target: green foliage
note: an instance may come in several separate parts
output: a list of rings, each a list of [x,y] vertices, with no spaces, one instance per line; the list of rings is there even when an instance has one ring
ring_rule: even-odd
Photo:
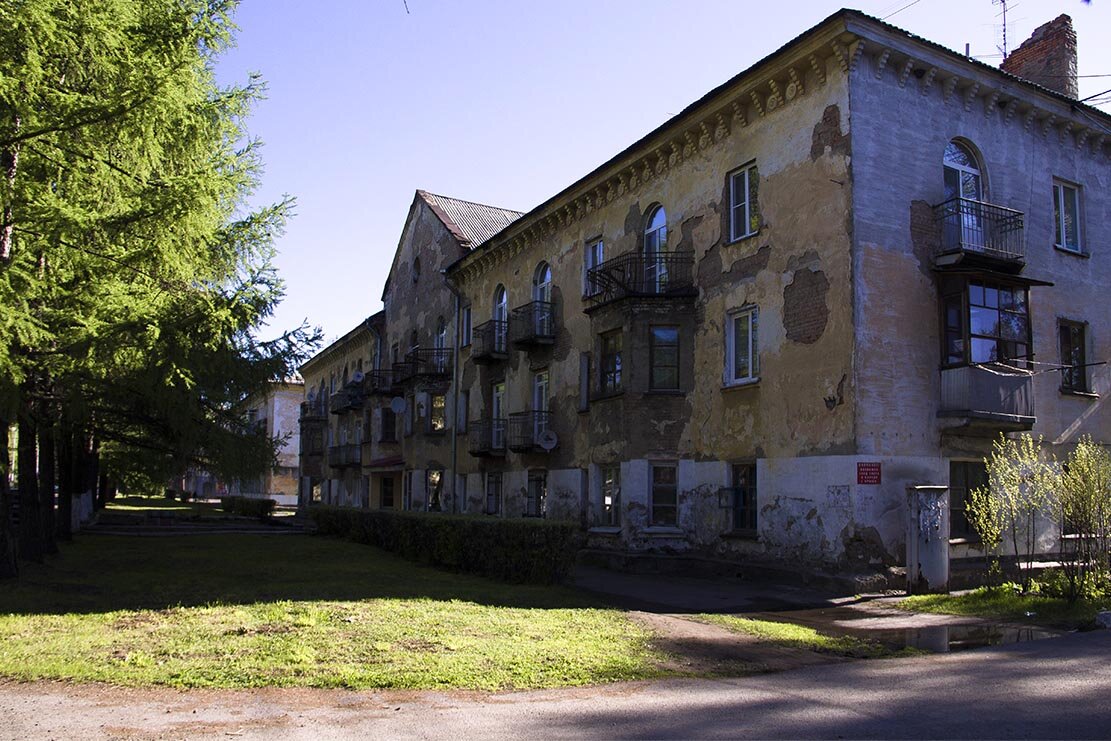
[[[237,496],[220,497],[221,508],[227,513],[263,519],[268,518],[274,511],[276,507],[276,501],[268,498],[261,498]]]
[[[766,640],[777,645],[855,658],[886,658],[899,655],[907,655],[907,651],[894,650],[878,642],[852,636],[833,636],[821,633],[813,628],[792,623],[763,620],[731,615],[715,614],[701,614],[696,617],[701,621],[719,625],[735,632],[742,633]]]
[[[509,519],[455,515],[405,513],[322,506],[312,506],[308,511],[320,534],[344,537],[359,543],[370,544],[398,554],[407,559],[457,571],[479,574],[502,581],[532,583],[556,583],[565,579],[573,566],[577,550],[581,544],[581,534],[575,523],[529,519]]]
[[[1063,596],[1073,601],[1085,597],[1111,594],[1111,452],[1087,436],[1081,438],[1067,458],[1061,475],[1055,505],[1051,510],[1060,531],[1069,534],[1061,539],[1061,551]]]
[[[985,587],[961,594],[929,595],[918,595],[906,598],[898,603],[898,607],[912,611],[963,615],[1022,623],[1032,622],[1069,629],[1093,626],[1097,611],[1106,608],[1104,602],[1079,600],[1071,604],[1063,598],[1038,594],[1031,588],[1009,583],[994,587]]]

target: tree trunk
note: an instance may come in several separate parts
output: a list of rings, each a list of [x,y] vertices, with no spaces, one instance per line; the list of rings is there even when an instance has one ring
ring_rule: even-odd
[[[11,258],[14,218],[13,204],[14,198],[10,197],[6,200],[0,224],[0,263],[8,263]],[[3,166],[8,193],[14,193],[15,180],[18,168],[20,149],[20,144],[13,144],[11,148],[0,153],[0,166]],[[21,118],[17,115],[14,119],[14,132],[19,133],[21,126]]]
[[[73,499],[77,492],[77,467],[75,437],[71,426],[63,421],[59,428],[58,441],[56,453],[58,465],[58,506],[54,529],[56,539],[65,542],[72,541],[72,525]]]
[[[96,500],[95,509],[99,510],[104,508],[107,505],[110,482],[106,473],[100,473],[98,479],[98,483],[96,491]]]
[[[56,470],[55,443],[57,429],[49,415],[45,415],[39,429],[39,483],[40,521],[44,553],[50,555],[59,553],[55,535],[55,494]]]
[[[12,502],[9,476],[10,472],[9,428],[10,424],[9,420],[0,417],[0,579],[18,577],[17,542],[17,536],[12,526],[11,512]]]
[[[20,545],[19,554],[22,559],[40,563],[44,561],[44,548],[42,534],[37,467],[36,425],[33,418],[29,402],[24,401],[18,414],[18,485],[20,501]]]

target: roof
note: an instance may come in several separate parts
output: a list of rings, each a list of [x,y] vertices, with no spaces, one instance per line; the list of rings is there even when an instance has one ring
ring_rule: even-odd
[[[708,92],[675,115],[591,171],[526,213],[516,215],[525,223],[540,216],[550,207],[642,149],[666,132],[679,126],[688,118],[757,71],[823,31],[842,23],[846,28],[850,21],[873,26],[944,54],[954,61],[963,62],[1032,89],[1105,120],[1111,120],[1111,116],[1099,109],[1068,97],[1059,91],[1053,90],[973,58],[967,57],[936,42],[931,41],[857,10],[842,8]],[[491,233],[485,241],[473,243],[471,250],[446,269],[450,275],[480,252],[484,252],[496,246],[495,238],[506,236],[512,230],[504,228],[499,232]]]
[[[322,349],[318,353],[301,364],[298,370],[304,384],[303,377],[312,367],[344,346],[361,333],[365,331],[375,332],[373,324],[380,314],[385,313],[381,311],[362,320],[352,329]]]
[[[422,190],[417,190],[418,195],[428,204],[461,244],[468,249],[485,241],[523,215],[521,212],[435,194]]]

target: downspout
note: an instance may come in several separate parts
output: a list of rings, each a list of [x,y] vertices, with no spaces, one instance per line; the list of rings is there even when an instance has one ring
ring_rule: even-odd
[[[460,318],[462,297],[458,290],[449,277],[445,268],[439,271],[444,278],[445,284],[455,298],[454,313],[454,326],[452,391],[453,412],[451,434],[451,488],[452,514],[458,514],[457,483],[459,474],[457,468],[458,453],[459,397],[460,371],[459,365],[461,334]]]

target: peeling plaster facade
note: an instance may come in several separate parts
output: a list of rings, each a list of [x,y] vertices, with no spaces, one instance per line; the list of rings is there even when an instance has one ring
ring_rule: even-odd
[[[620,552],[673,552],[855,570],[898,564],[904,559],[907,485],[950,484],[954,464],[982,459],[996,434],[1032,429],[1063,455],[1080,434],[1111,442],[1111,420],[1103,406],[1111,381],[1106,365],[1087,368],[1085,393],[1062,392],[1060,372],[1000,375],[941,357],[943,295],[964,295],[966,345],[969,286],[984,281],[1029,293],[1030,343],[1036,362],[1059,363],[1059,323],[1082,324],[1089,363],[1108,358],[1111,318],[1101,306],[1109,271],[1108,236],[1111,118],[853,11],[840,11],[708,95],[598,169],[481,242],[468,242],[455,221],[418,192],[394,259],[376,342],[391,371],[390,387],[411,416],[387,470],[365,469],[371,491],[389,477],[397,506],[509,517],[535,515],[579,521],[595,547]],[[1020,213],[1024,258],[945,253],[943,153],[955,139],[976,152],[985,185],[981,201]],[[406,344],[423,347],[443,316],[452,350],[451,371],[401,381]],[[1081,194],[1083,254],[1054,249],[1054,182],[1067,184]],[[730,375],[737,320],[754,315],[756,369],[740,381]],[[749,172],[751,227],[733,239],[737,172]],[[428,427],[431,396],[444,397],[444,429]],[[429,470],[443,471],[440,498],[430,508]],[[384,393],[364,406],[371,418],[394,400]],[[620,336],[620,381],[612,358]],[[971,546],[955,542],[953,555],[969,555]],[[587,255],[601,241],[601,266]],[[662,207],[667,236],[654,229]]]

